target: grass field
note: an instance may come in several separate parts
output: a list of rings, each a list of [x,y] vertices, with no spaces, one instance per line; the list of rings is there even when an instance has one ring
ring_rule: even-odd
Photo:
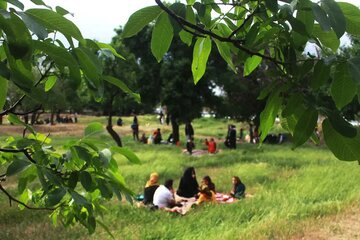
[[[115,239],[284,239],[300,236],[307,231],[308,224],[325,217],[340,213],[360,203],[360,187],[357,183],[360,178],[360,168],[356,162],[343,162],[336,160],[326,148],[309,144],[293,151],[290,145],[265,145],[261,148],[250,144],[240,144],[236,150],[223,150],[216,155],[190,156],[182,153],[181,147],[162,145],[143,145],[133,142],[129,135],[125,135],[123,139],[126,146],[132,149],[142,161],[141,165],[130,164],[124,157],[116,155],[120,170],[126,180],[129,187],[136,193],[140,193],[150,173],[156,171],[160,174],[160,182],[172,177],[176,188],[183,171],[188,166],[195,166],[198,182],[205,175],[211,176],[219,192],[228,192],[231,187],[231,176],[239,175],[247,187],[247,192],[254,196],[232,204],[203,205],[182,216],[158,211],[154,212],[144,208],[138,208],[128,203],[119,202],[116,198],[107,204],[109,211],[103,217],[102,221],[108,225]],[[56,227],[52,226],[48,213],[28,210],[20,211],[15,206],[9,207],[9,200],[0,193],[0,239],[105,239],[110,238],[99,225],[94,235],[89,236],[84,228],[77,226],[65,229],[60,224]],[[201,119],[194,122],[195,136],[207,136],[222,137],[226,130],[228,122],[209,119]],[[155,117],[148,117],[148,129],[159,128]],[[56,136],[54,140],[55,145],[63,144],[68,138]],[[15,190],[14,179],[10,180],[6,186]],[[202,148],[199,137],[196,148]],[[105,137],[106,141],[112,142],[109,137]],[[167,126],[163,132],[170,131]],[[146,121],[140,117],[140,123]],[[223,148],[223,143],[218,144]]]

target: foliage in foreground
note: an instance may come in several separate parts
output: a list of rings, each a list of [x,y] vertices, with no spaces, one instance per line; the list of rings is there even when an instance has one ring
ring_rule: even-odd
[[[104,82],[110,83],[140,101],[140,96],[129,89],[122,81],[111,76],[105,75],[99,56],[103,54],[124,59],[110,45],[83,38],[81,33],[77,26],[65,17],[69,12],[58,6],[54,9],[48,6],[41,0],[31,0],[38,7],[25,10],[24,4],[20,1],[0,1],[0,119],[7,115],[10,122],[24,126],[23,138],[19,139],[10,138],[5,142],[0,144],[0,187],[1,193],[8,197],[11,202],[16,202],[23,208],[47,210],[52,212],[52,218],[55,223],[58,217],[66,226],[78,222],[85,226],[91,233],[95,231],[96,222],[106,228],[97,218],[103,211],[102,201],[111,199],[114,194],[120,199],[124,194],[130,201],[132,192],[126,187],[123,177],[119,173],[116,163],[113,159],[113,154],[118,153],[125,155],[134,161],[139,161],[135,155],[124,148],[110,147],[91,138],[93,134],[102,130],[102,125],[93,123],[85,129],[85,137],[77,141],[72,142],[65,146],[66,153],[56,151],[50,144],[50,139],[46,136],[35,132],[32,127],[22,122],[18,116],[35,112],[40,108],[52,108],[51,104],[61,100],[65,94],[55,90],[56,82],[67,86],[75,93],[78,88],[86,89],[98,102],[102,99],[104,92]],[[7,190],[4,183],[12,175],[18,175],[18,199]],[[7,93],[9,85],[14,86],[22,94],[12,103],[7,102]],[[17,107],[29,99],[36,102],[37,106],[27,112],[20,112]],[[62,40],[56,36],[63,35]]]

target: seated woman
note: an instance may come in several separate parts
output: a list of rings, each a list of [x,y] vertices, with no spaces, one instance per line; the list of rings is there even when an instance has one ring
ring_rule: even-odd
[[[233,187],[230,193],[231,196],[235,198],[240,199],[245,197],[245,192],[246,188],[244,184],[241,181],[239,177],[233,175],[232,180]]]
[[[212,137],[209,142],[208,140],[207,142],[207,139],[205,139],[205,144],[207,145],[208,149],[208,153],[213,154],[217,153],[216,152],[216,143]]]
[[[190,167],[185,170],[183,175],[180,180],[179,186],[177,191],[177,195],[184,198],[190,198],[194,197],[198,194],[199,190],[199,186],[197,181],[194,167]]]
[[[147,182],[144,189],[144,197],[143,202],[145,205],[152,204],[153,202],[153,197],[156,190],[159,186],[158,181],[158,173],[154,172],[155,173],[151,173],[150,178]]]
[[[201,184],[199,188],[199,197],[197,201],[197,204],[199,204],[203,202],[216,202],[215,184],[213,183],[212,182],[209,176],[205,176],[202,180]]]

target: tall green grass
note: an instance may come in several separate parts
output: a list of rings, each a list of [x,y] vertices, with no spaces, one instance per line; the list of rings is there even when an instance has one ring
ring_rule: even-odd
[[[216,185],[217,191],[227,193],[231,188],[231,177],[235,175],[240,176],[247,188],[247,192],[253,196],[232,204],[201,205],[184,216],[158,211],[151,211],[145,208],[139,208],[116,199],[107,204],[109,211],[102,219],[109,227],[116,239],[287,239],[303,230],[301,223],[341,212],[349,206],[360,203],[360,187],[357,183],[360,178],[360,166],[354,162],[343,162],[336,160],[326,148],[308,145],[293,151],[290,145],[265,145],[261,148],[248,144],[240,144],[236,150],[224,149],[216,155],[190,156],[183,153],[181,147],[165,145],[145,145],[133,142],[130,135],[123,138],[126,146],[132,149],[142,161],[141,165],[130,164],[122,155],[115,155],[120,171],[124,176],[129,187],[136,193],[141,193],[150,173],[156,171],[160,176],[160,182],[164,182],[167,178],[173,178],[176,188],[184,169],[189,166],[195,166],[198,182],[205,175],[210,175]],[[10,208],[4,195],[0,193],[0,239],[21,239],[25,236],[29,239],[106,239],[110,237],[99,225],[95,234],[88,237],[85,230],[78,226],[66,229],[60,226],[54,228],[51,224],[46,212],[18,211],[14,206]],[[196,132],[204,136],[216,136],[225,130],[227,122],[220,122],[205,119],[194,122]],[[54,139],[64,144],[64,138]],[[111,138],[102,138],[111,143]]]

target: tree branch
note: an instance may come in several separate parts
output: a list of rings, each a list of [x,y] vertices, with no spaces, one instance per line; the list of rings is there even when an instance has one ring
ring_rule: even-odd
[[[30,161],[35,164],[36,164],[36,162],[32,157],[28,151],[28,149],[24,148],[26,149],[14,149],[0,148],[0,152],[15,153],[24,153],[24,154],[28,159]]]
[[[23,97],[22,95],[18,101],[17,101],[11,106],[7,109],[1,112],[0,111],[0,116],[3,116],[7,114],[12,112],[23,100],[26,96],[24,93]],[[46,70],[39,80],[35,83],[34,87],[38,86],[45,78],[53,66],[54,62],[51,62],[49,68],[47,69]]]
[[[205,35],[207,35],[211,37],[220,41],[225,42],[232,43],[236,47],[242,51],[252,56],[258,56],[278,64],[284,64],[284,62],[279,61],[274,58],[271,57],[260,53],[259,52],[255,52],[247,48],[242,45],[244,41],[245,40],[230,39],[227,37],[223,37],[216,34],[208,30],[202,28],[187,21],[183,18],[179,16],[171,10],[164,5],[161,1],[162,0],[155,0],[159,7],[165,11],[165,12],[182,26],[186,26],[199,32]]]
[[[42,107],[42,105],[38,105],[36,108],[27,112],[21,113],[17,112],[16,113],[14,109],[10,111],[10,113],[14,113],[13,114],[21,116],[30,114],[35,112],[41,109]]]
[[[52,211],[56,209],[57,208],[38,208],[29,206],[26,204],[18,200],[12,196],[5,190],[1,184],[0,185],[0,190],[6,194],[9,199],[10,203],[10,207],[11,205],[11,201],[17,202],[19,204],[23,206],[28,209],[33,210],[45,210]]]
[[[256,8],[244,21],[242,24],[229,35],[228,39],[230,39],[241,30],[250,19],[258,12],[258,8]]]

